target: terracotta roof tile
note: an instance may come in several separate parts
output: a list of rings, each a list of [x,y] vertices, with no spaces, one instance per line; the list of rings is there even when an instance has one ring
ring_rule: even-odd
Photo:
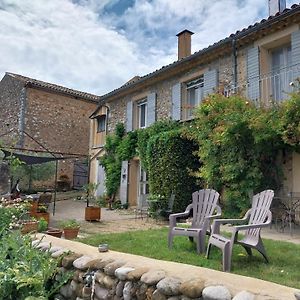
[[[89,100],[93,102],[99,102],[99,96],[92,94],[72,89],[58,85],[31,78],[18,74],[7,72],[6,73],[6,74],[19,80],[23,82],[27,85],[30,85],[34,87],[43,88],[51,90],[69,95],[87,100]]]

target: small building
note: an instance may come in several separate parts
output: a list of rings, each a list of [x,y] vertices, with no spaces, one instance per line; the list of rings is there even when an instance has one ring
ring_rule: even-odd
[[[7,72],[0,82],[0,117],[1,121],[0,128],[1,144],[6,147],[11,147],[12,151],[28,151],[46,154],[50,152],[57,156],[74,157],[74,159],[64,161],[60,159],[58,167],[58,176],[62,175],[67,177],[70,181],[71,187],[73,184],[74,165],[80,165],[80,161],[87,161],[89,140],[89,115],[96,109],[98,101],[98,96],[42,81],[30,78],[17,74]]]
[[[91,135],[90,154],[92,159],[90,177],[92,181],[99,182],[102,187],[99,192],[103,192],[103,184],[104,172],[97,159],[103,152],[106,134],[112,133],[117,123],[122,121],[126,126],[127,131],[146,127],[158,120],[169,119],[181,121],[186,121],[193,118],[193,109],[200,104],[203,98],[211,93],[222,93],[227,96],[237,93],[242,94],[258,105],[271,105],[271,102],[280,102],[287,98],[293,87],[290,83],[300,76],[300,5],[294,5],[289,9],[285,9],[285,1],[269,0],[269,17],[238,31],[206,48],[191,54],[191,31],[185,30],[178,34],[178,60],[151,73],[141,77],[137,76],[119,88],[100,97],[100,103],[91,120]],[[138,160],[133,160],[128,163],[124,162],[122,169],[122,183],[125,187],[126,195],[121,194],[130,205],[136,205],[146,189],[147,182],[146,175]],[[295,183],[300,181],[300,156],[295,153],[285,162],[285,170],[287,174],[287,179],[284,183],[286,189],[295,192],[300,192],[300,186]]]

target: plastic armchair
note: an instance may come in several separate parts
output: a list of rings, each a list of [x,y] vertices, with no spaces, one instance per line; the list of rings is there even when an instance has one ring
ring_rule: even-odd
[[[173,241],[174,236],[187,236],[191,240],[195,240],[197,247],[197,253],[205,253],[205,237],[208,231],[210,233],[210,227],[211,221],[221,215],[221,209],[218,204],[219,193],[214,190],[210,189],[205,189],[197,191],[192,194],[193,201],[192,204],[188,205],[184,212],[180,213],[172,214],[169,217],[169,226],[168,245],[170,249],[172,247]],[[179,219],[185,218],[189,217],[192,209],[193,210],[192,225],[188,228],[180,227],[176,227],[177,221]],[[213,214],[216,210],[217,214]]]
[[[222,219],[214,220],[212,228],[212,233],[209,239],[207,251],[207,259],[209,256],[211,245],[213,245],[221,249],[223,254],[223,271],[230,271],[231,267],[231,263],[232,249],[234,244],[239,244],[244,247],[248,255],[252,256],[252,248],[258,250],[263,256],[268,263],[268,260],[260,233],[262,228],[270,226],[272,219],[272,214],[270,210],[270,207],[274,194],[273,190],[267,190],[253,196],[252,208],[248,210],[243,219]],[[220,235],[220,225],[225,224],[236,224],[247,221],[248,219],[248,224],[235,226],[233,228],[231,238],[227,238]],[[238,239],[238,235],[239,231],[245,231],[245,234],[241,240]]]

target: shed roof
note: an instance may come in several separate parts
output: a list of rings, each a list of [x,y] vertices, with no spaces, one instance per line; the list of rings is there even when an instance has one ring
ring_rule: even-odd
[[[39,80],[27,77],[22,75],[9,72],[6,72],[6,75],[10,76],[20,81],[24,82],[24,85],[30,87],[34,87],[52,91],[59,93],[61,93],[75,97],[81,98],[90,101],[94,102],[98,102],[100,97],[96,95],[76,90],[55,84],[46,82]]]

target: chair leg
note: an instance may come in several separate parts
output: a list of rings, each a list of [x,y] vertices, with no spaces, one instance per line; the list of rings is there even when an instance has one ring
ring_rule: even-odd
[[[230,244],[230,242],[226,242],[222,250],[223,254],[223,259],[222,257],[223,263],[223,271],[226,272],[230,272],[231,268],[231,264],[232,248]]]
[[[249,256],[252,256],[252,249],[250,247],[244,246],[243,246]]]
[[[259,241],[256,247],[255,247],[263,256],[267,263],[269,263],[269,260],[266,254],[266,252],[265,248],[261,239],[259,239]]]
[[[171,248],[172,248],[173,242],[173,235],[171,231],[170,231],[168,235],[168,247]]]
[[[206,254],[206,258],[209,259],[209,256],[211,248],[211,244],[209,241],[207,248]]]

